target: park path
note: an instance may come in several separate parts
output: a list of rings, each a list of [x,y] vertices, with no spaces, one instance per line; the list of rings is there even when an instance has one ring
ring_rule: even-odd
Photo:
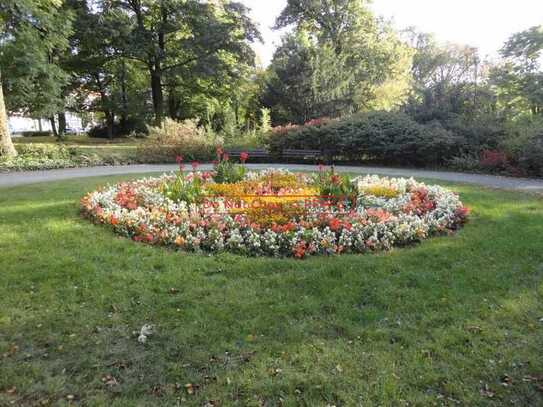
[[[397,176],[434,179],[447,181],[458,182],[480,185],[486,187],[526,192],[543,193],[543,180],[505,177],[488,175],[459,173],[455,172],[377,167],[363,166],[338,166],[336,171],[360,174],[376,174],[388,176]],[[174,165],[168,165],[142,164],[143,165],[112,166],[62,169],[39,171],[0,173],[0,187],[5,187],[86,177],[131,174],[137,174],[174,171],[178,168]],[[304,171],[317,169],[314,165],[280,164],[247,164],[248,169],[279,168]],[[209,164],[199,167],[204,170],[212,168]]]

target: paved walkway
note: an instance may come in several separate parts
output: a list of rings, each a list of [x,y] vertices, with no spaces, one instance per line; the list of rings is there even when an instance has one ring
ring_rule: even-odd
[[[454,172],[407,169],[398,169],[378,167],[354,166],[338,166],[337,171],[361,174],[376,174],[390,176],[399,176],[421,178],[428,178],[447,181],[460,182],[479,185],[487,187],[527,192],[543,193],[543,180],[515,178],[487,175],[458,173]],[[160,172],[173,171],[177,169],[177,165],[131,165],[129,166],[116,166],[102,167],[80,168],[24,172],[0,173],[0,187],[5,187],[85,177]],[[279,168],[287,168],[291,170],[316,170],[315,165],[275,164],[248,164],[249,169],[260,169],[272,167]],[[202,165],[200,169],[210,169],[211,165]]]

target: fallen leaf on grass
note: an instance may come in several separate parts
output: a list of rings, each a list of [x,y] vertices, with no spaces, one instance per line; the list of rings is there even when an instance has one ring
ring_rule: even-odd
[[[107,376],[102,377],[102,381],[105,385],[110,386],[114,386],[119,384],[117,380],[112,376],[108,374]]]
[[[492,391],[487,384],[484,384],[484,386],[481,390],[480,388],[480,394],[485,397],[492,398],[493,398],[495,394],[496,393]]]

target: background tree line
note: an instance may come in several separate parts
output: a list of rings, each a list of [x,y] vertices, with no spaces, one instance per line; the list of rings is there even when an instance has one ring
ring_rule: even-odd
[[[395,114],[401,112],[418,124],[431,126],[435,135],[449,134],[460,142],[454,151],[457,164],[464,160],[467,164],[483,151],[502,149],[521,154],[521,149],[538,151],[543,111],[542,68],[543,28],[534,27],[513,35],[502,48],[498,61],[483,60],[475,47],[439,43],[432,35],[409,29],[400,32],[372,13],[366,0],[289,0],[276,22],[276,29],[289,27],[268,68],[259,67],[250,43],[260,40],[258,29],[248,16],[248,9],[240,3],[226,0],[5,0],[0,6],[0,23],[2,27],[0,66],[6,109],[36,117],[50,117],[60,138],[65,131],[64,112],[94,113],[103,124],[90,133],[95,136],[112,137],[146,131],[148,125],[161,125],[166,117],[176,120],[195,119],[199,125],[232,141],[243,138],[248,131],[267,130],[269,120],[275,127],[290,123],[299,125],[321,118],[337,119],[375,110],[392,112],[391,120],[397,122]]]

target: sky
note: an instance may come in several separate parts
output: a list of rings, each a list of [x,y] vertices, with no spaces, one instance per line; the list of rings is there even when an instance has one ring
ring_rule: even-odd
[[[399,29],[411,26],[417,27],[420,31],[434,33],[440,41],[471,45],[479,48],[482,56],[496,57],[498,51],[511,34],[543,23],[543,0],[385,0],[374,0],[371,6],[375,13],[387,19],[392,19],[394,25]],[[258,23],[265,42],[264,44],[256,44],[255,49],[263,64],[267,65],[271,59],[276,46],[280,43],[281,33],[271,30],[276,18],[284,7],[286,0],[241,0],[250,8],[253,19]]]

